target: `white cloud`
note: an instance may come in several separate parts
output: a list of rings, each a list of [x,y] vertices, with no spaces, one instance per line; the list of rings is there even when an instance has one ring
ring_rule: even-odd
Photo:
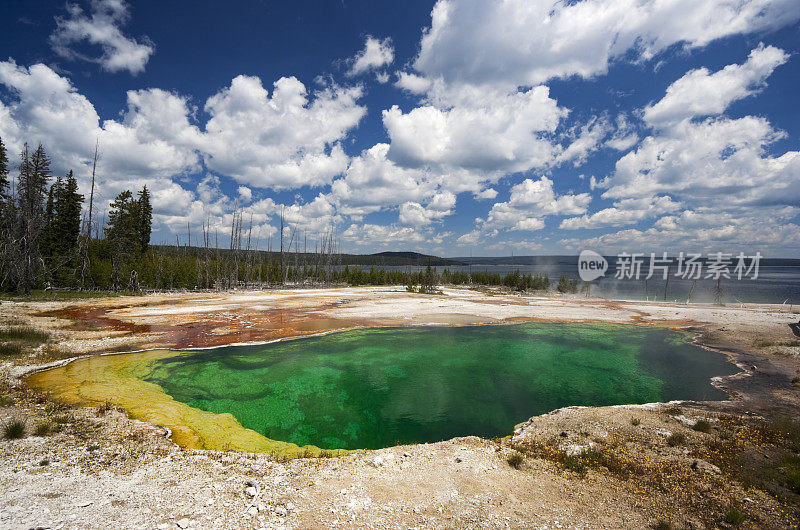
[[[582,228],[592,229],[624,226],[633,224],[647,218],[651,218],[662,214],[672,212],[678,209],[680,205],[667,196],[661,196],[652,198],[636,199],[624,199],[615,203],[613,207],[604,209],[590,215],[586,215],[564,219],[560,224],[560,228],[570,230]]]
[[[147,37],[143,37],[141,43],[134,38],[124,35],[120,28],[129,18],[128,6],[124,0],[92,0],[92,14],[87,14],[76,4],[67,4],[68,17],[56,17],[57,28],[50,37],[51,46],[58,55],[71,60],[84,60],[100,64],[104,70],[111,72],[126,70],[133,74],[143,72],[147,62],[156,49]],[[101,47],[103,54],[97,57],[84,54],[76,50],[75,45],[84,42]]]
[[[688,118],[722,114],[730,103],[749,96],[762,87],[775,68],[785,63],[789,57],[787,53],[777,48],[760,44],[756,49],[752,50],[747,61],[743,65],[732,64],[712,74],[705,68],[696,69],[689,72],[669,86],[663,99],[644,109],[644,120],[653,126],[662,127]]]
[[[542,177],[538,180],[526,179],[511,188],[510,199],[506,202],[499,202],[494,204],[485,220],[478,219],[479,230],[484,234],[495,235],[499,230],[534,231],[544,228],[544,217],[555,215],[574,215],[584,213],[592,199],[590,193],[557,195],[554,190],[552,180],[546,177]],[[468,236],[465,241],[471,240],[473,236]]]
[[[400,71],[396,73],[398,78],[395,84],[395,86],[413,94],[421,95],[425,93],[430,89],[432,85],[431,81],[425,78],[409,72]]]
[[[381,40],[368,35],[363,49],[357,53],[355,57],[351,60],[352,65],[347,74],[349,76],[354,76],[362,74],[368,71],[375,70],[392,63],[394,59],[394,49],[390,38],[386,38]]]
[[[328,87],[314,94],[313,101],[309,102],[306,87],[294,77],[282,78],[275,82],[272,94],[263,88],[260,78],[240,75],[233,79],[231,85],[208,99],[204,108],[211,116],[205,127],[205,142],[206,164],[211,169],[232,177],[242,183],[259,187],[288,188],[325,185],[346,169],[349,160],[339,143],[364,115],[367,110],[356,103],[363,93],[361,88]]]
[[[375,246],[397,248],[397,243],[420,242],[425,241],[425,237],[423,233],[411,227],[400,227],[393,225],[360,224],[351,224],[342,234],[342,239],[360,246],[366,246],[371,245]]]
[[[425,31],[414,67],[426,78],[442,78],[447,82],[511,87],[536,85],[549,79],[573,76],[592,77],[606,72],[611,61],[630,54],[636,59],[649,59],[677,43],[688,49],[700,47],[726,36],[772,30],[792,23],[800,19],[800,4],[794,0],[585,0],[573,2],[554,2],[550,0],[439,0],[433,8],[431,27]]]
[[[383,111],[383,122],[391,139],[389,158],[402,165],[413,167],[428,165],[448,166],[483,172],[516,172],[546,165],[554,160],[558,150],[544,135],[554,132],[560,121],[567,113],[549,94],[548,87],[540,86],[523,92],[507,93],[466,90],[456,94],[447,94],[453,104],[449,106],[424,105],[405,113],[397,106]]]
[[[451,214],[456,202],[456,196],[450,192],[447,191],[435,194],[426,207],[416,202],[407,202],[401,205],[399,213],[399,219],[402,224],[418,227],[429,225],[434,221]]]

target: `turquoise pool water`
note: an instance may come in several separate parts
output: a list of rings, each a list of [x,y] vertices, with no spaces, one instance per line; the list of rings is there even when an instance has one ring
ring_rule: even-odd
[[[721,355],[690,344],[681,333],[659,328],[569,323],[529,323],[498,326],[389,328],[356,330],[256,346],[234,346],[192,352],[154,362],[143,379],[157,384],[177,400],[206,411],[233,414],[241,424],[272,439],[333,449],[377,448],[402,443],[431,442],[463,435],[502,436],[510,434],[514,425],[534,415],[569,405],[605,405],[665,401],[674,399],[719,400],[728,397],[709,383],[712,376],[733,374],[738,370]]]

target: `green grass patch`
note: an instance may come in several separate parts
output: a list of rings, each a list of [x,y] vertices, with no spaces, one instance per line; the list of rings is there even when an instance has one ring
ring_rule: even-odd
[[[711,423],[707,420],[701,419],[696,422],[693,427],[694,430],[700,432],[704,433],[708,433],[711,431],[712,427]]]
[[[17,344],[9,343],[0,344],[0,356],[18,356],[21,352],[21,346]]]
[[[736,506],[730,506],[726,511],[724,515],[724,521],[729,524],[735,525],[739,525],[743,523],[746,519],[745,514]]]
[[[28,326],[14,326],[16,327],[0,328],[0,341],[5,342],[9,342],[13,341],[17,342],[36,343],[43,343],[49,341],[49,335],[47,332]]]
[[[3,430],[4,438],[9,439],[22,439],[25,435],[25,423],[21,420],[13,420],[3,425]]]
[[[780,464],[784,473],[786,485],[794,492],[800,494],[800,455],[788,455],[782,459]]]
[[[630,422],[632,426],[639,426],[641,422],[640,419],[636,418],[631,418]]]

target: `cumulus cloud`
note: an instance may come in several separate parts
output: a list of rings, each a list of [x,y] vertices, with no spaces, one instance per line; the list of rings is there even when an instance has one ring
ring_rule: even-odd
[[[448,82],[482,85],[504,83],[510,87],[535,85],[553,78],[564,78],[572,76],[592,77],[606,72],[611,61],[624,56],[631,56],[635,59],[648,59],[677,44],[686,49],[698,48],[726,36],[771,30],[796,22],[800,17],[800,5],[794,0],[710,0],[699,2],[695,0],[584,0],[573,2],[554,2],[550,0],[438,0],[432,11],[431,25],[424,33],[414,68],[427,78],[441,77]]]
[[[661,127],[689,118],[721,114],[733,102],[751,95],[765,84],[766,78],[770,76],[775,68],[785,63],[789,57],[787,53],[777,47],[760,45],[752,51],[744,64],[732,64],[712,74],[705,68],[696,69],[689,72],[668,87],[664,98],[644,110],[644,120],[652,126]]]
[[[24,142],[42,143],[52,157],[54,174],[74,170],[84,194],[88,193],[88,181],[95,144],[99,144],[98,186],[95,200],[101,212],[116,194],[126,189],[139,189],[145,185],[152,191],[155,217],[159,223],[183,233],[187,222],[196,227],[206,222],[218,228],[230,222],[233,210],[252,201],[252,187],[295,188],[325,184],[348,167],[348,159],[338,142],[359,121],[365,110],[355,103],[361,89],[328,87],[316,93],[310,103],[303,84],[293,78],[280,78],[271,95],[262,87],[259,79],[241,76],[207,101],[206,108],[211,117],[203,130],[194,121],[195,110],[186,97],[159,89],[132,90],[127,93],[127,108],[117,119],[101,120],[91,102],[74,88],[68,80],[41,63],[26,69],[10,61],[0,62],[0,85],[6,88],[6,97],[0,100],[0,136],[12,154],[20,151]],[[286,218],[307,230],[318,230],[340,221],[334,205],[324,196],[311,202],[286,206]],[[241,182],[233,199],[219,191],[219,177],[206,177],[190,189],[181,185],[186,175],[202,171],[204,166]],[[261,200],[250,207],[261,211],[255,222],[262,234],[271,232],[265,224],[278,206]]]
[[[613,207],[603,209],[590,215],[586,215],[564,219],[560,224],[560,228],[570,230],[582,228],[592,229],[624,226],[634,224],[642,220],[677,210],[681,206],[666,195],[652,198],[634,199],[624,199],[615,203]]]
[[[450,94],[451,106],[426,105],[417,107],[405,114],[397,105],[383,111],[383,122],[391,140],[389,158],[405,166],[443,165],[478,171],[512,173],[546,165],[556,157],[557,149],[545,135],[554,132],[560,121],[567,113],[549,94],[549,89],[542,85],[523,92],[508,93],[466,90],[456,95]]]
[[[644,109],[643,118],[656,129],[634,149],[618,160],[612,175],[592,185],[605,190],[601,197],[614,200],[613,206],[591,214],[565,219],[560,226],[565,229],[616,227],[634,224],[646,219],[656,219],[650,228],[621,230],[590,239],[586,243],[607,249],[649,244],[663,248],[667,245],[701,248],[715,245],[719,248],[736,244],[776,249],[780,238],[797,232],[792,220],[800,213],[800,151],[772,152],[774,144],[787,134],[774,128],[765,117],[748,116],[732,119],[721,115],[730,103],[748,96],[763,86],[774,69],[789,60],[784,51],[760,44],[743,64],[731,64],[714,74],[705,69],[691,71],[669,86],[663,100]],[[575,240],[563,240],[573,245]]]
[[[352,64],[346,75],[350,76],[355,76],[390,65],[394,59],[394,48],[390,38],[386,38],[382,40],[369,36],[365,40],[364,48],[350,61]]]
[[[401,71],[397,73],[397,81],[395,82],[395,86],[413,94],[421,95],[426,93],[430,89],[432,85],[431,81],[421,76],[407,72]]]
[[[426,240],[425,235],[411,227],[406,226],[367,224],[356,224],[354,223],[342,232],[342,240],[353,243],[359,246],[375,245],[383,247],[389,247],[396,248],[397,243],[421,242]]]
[[[574,215],[584,213],[592,199],[589,193],[575,194],[570,193],[559,195],[555,193],[552,180],[544,176],[537,180],[526,179],[512,187],[508,201],[495,203],[485,219],[476,219],[477,228],[472,232],[463,235],[457,240],[462,244],[473,244],[483,237],[496,237],[502,230],[523,231],[536,231],[545,228],[544,217],[551,216]]]
[[[362,94],[362,88],[330,86],[316,93],[310,102],[305,85],[293,77],[283,77],[274,83],[271,95],[263,86],[259,78],[241,75],[233,79],[230,85],[208,99],[204,108],[211,117],[205,127],[205,158],[208,168],[230,176],[242,183],[259,187],[290,188],[325,185],[346,169],[349,160],[339,143],[365,114],[365,108],[356,103]]]
[[[126,70],[133,74],[137,74],[143,71],[155,48],[147,37],[142,37],[140,42],[135,38],[127,36],[122,32],[121,28],[129,18],[128,4],[123,0],[91,0],[91,13],[86,14],[78,4],[67,4],[68,16],[56,18],[57,27],[50,37],[51,48],[60,56],[70,60],[83,60],[98,63],[105,71],[114,72]],[[85,42],[98,47],[102,50],[101,56],[93,56],[77,51],[75,45]]]

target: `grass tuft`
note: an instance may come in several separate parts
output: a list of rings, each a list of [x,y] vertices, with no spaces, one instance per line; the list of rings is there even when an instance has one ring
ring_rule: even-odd
[[[640,419],[636,418],[631,418],[630,422],[632,426],[639,426],[641,422]]]
[[[653,530],[671,530],[674,528],[671,522],[665,519],[659,519],[653,526]]]
[[[9,439],[22,439],[25,435],[25,425],[24,421],[20,420],[12,420],[11,422],[4,424],[3,428],[4,438]]]
[[[519,469],[524,462],[524,458],[522,454],[518,451],[512,451],[506,459],[509,465],[515,469]]]
[[[667,444],[672,447],[676,447],[677,446],[682,445],[686,442],[686,438],[685,434],[681,433],[674,433],[667,438]]]
[[[724,521],[729,524],[736,525],[740,525],[745,521],[746,517],[744,513],[736,506],[732,505],[726,511],[724,515]]]
[[[702,419],[697,421],[693,427],[694,430],[700,432],[704,433],[708,433],[711,431],[712,427],[711,423],[707,420]]]
[[[37,424],[34,430],[34,434],[37,436],[45,436],[51,433],[53,429],[53,425],[51,421],[47,420],[41,422]]]

